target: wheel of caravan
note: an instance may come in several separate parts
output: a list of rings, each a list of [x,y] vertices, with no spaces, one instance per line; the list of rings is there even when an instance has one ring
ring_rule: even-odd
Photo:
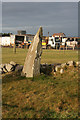
[[[28,46],[29,49],[30,45],[30,43]]]
[[[50,44],[48,47],[47,45],[47,49],[51,49],[51,48]]]

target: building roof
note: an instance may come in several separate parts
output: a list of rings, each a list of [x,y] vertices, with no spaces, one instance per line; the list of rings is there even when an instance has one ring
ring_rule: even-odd
[[[24,34],[18,35],[20,34],[14,34],[17,36],[34,36],[32,37],[36,36],[32,34]]]
[[[65,34],[63,33],[55,33],[51,36],[55,37],[56,35],[59,36],[65,36]]]

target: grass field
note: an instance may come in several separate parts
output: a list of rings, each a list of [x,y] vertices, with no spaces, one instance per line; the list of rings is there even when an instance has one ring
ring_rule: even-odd
[[[61,63],[68,62],[69,60],[72,61],[70,60],[78,61],[78,51],[69,50],[65,51],[67,50],[63,51],[63,50],[58,51],[60,50],[55,50],[51,49],[53,50],[43,50],[42,59],[41,58],[41,63]],[[26,49],[17,49],[17,50],[16,54],[13,53],[13,49],[11,48],[3,48],[2,51],[2,62],[4,63],[8,63],[13,60],[14,61],[20,64],[24,64],[24,63],[27,53],[28,50]]]
[[[63,75],[56,73],[54,76],[53,74],[49,75],[48,76],[43,74],[37,77],[33,78],[29,78],[21,77],[19,71],[17,74],[16,72],[3,75],[2,84],[2,102],[3,100],[2,107],[2,114],[3,118],[14,118],[12,119],[19,118],[44,118],[42,119],[49,118],[65,118],[67,119],[76,118],[77,120],[78,116],[78,68],[76,67],[68,67],[67,70],[65,70]],[[47,50],[43,50],[42,59],[41,63],[61,63],[66,62],[70,60],[78,61],[78,52],[76,51],[65,51]],[[13,50],[10,48],[3,48],[2,53],[2,58],[3,63],[8,63],[13,60],[14,61],[20,64],[23,64],[26,56],[27,50],[23,49],[17,49],[17,53],[15,54],[13,54]]]

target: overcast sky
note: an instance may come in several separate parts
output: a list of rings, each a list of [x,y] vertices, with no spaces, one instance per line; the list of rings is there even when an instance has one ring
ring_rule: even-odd
[[[28,3],[30,2],[3,2],[2,5],[2,31],[4,32],[8,32],[17,33],[17,30],[26,30],[27,33],[37,34],[36,33],[40,26],[44,27],[43,28],[43,33],[44,35],[48,35],[48,31],[49,32],[51,36],[54,33],[63,32],[67,35],[65,36],[78,36],[78,3],[76,2],[43,2],[42,3],[40,2]]]
[[[79,2],[79,0],[1,0],[4,2]]]

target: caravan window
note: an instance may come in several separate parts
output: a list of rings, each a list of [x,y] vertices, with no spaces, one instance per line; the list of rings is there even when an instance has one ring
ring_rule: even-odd
[[[18,44],[24,42],[24,36],[15,36],[15,43]]]
[[[53,42],[53,39],[50,40]]]
[[[74,38],[73,38],[69,41],[74,41]]]
[[[56,37],[55,40],[55,42],[60,42],[59,37]]]

